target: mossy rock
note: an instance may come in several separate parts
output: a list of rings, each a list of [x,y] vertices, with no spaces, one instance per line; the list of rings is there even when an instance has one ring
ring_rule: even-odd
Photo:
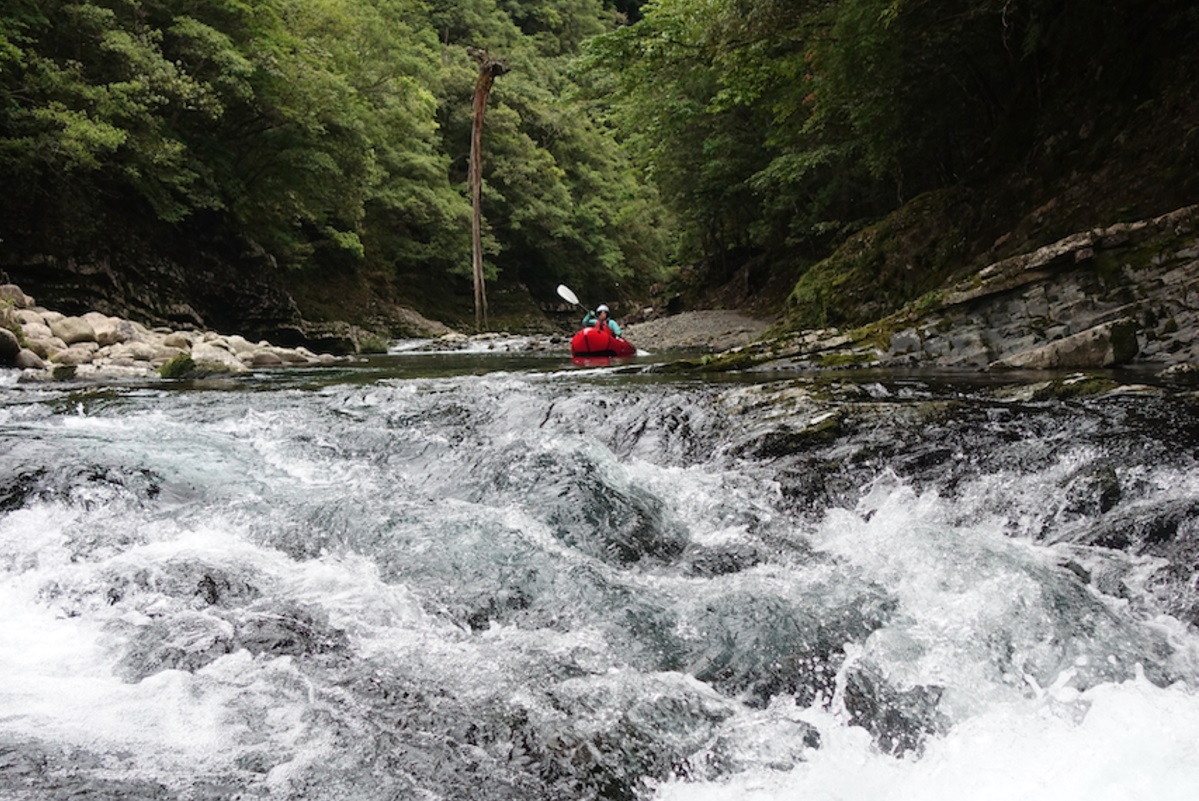
[[[1085,374],[1079,374],[1051,381],[1035,390],[1031,399],[1039,401],[1048,400],[1065,400],[1074,398],[1093,397],[1107,394],[1118,387],[1119,383],[1109,378],[1101,376]]]
[[[775,333],[833,326],[860,326],[891,314],[916,301],[917,314],[939,309],[942,298],[939,291],[946,281],[965,273],[964,235],[960,229],[963,202],[953,190],[942,190],[918,196],[877,223],[846,240],[833,254],[801,274],[786,302],[782,320],[773,329]]]
[[[27,343],[24,336],[24,330],[22,325],[15,315],[15,306],[11,300],[5,299],[0,299],[0,326],[6,329],[12,333],[21,347],[26,347]]]
[[[745,452],[750,453],[759,458],[776,458],[827,445],[835,441],[843,432],[843,416],[839,413],[826,413],[815,418],[802,428],[786,427],[766,433],[744,448]]]
[[[759,363],[762,359],[750,350],[746,349],[738,352],[726,352],[702,357],[699,361],[697,366],[702,370],[708,372],[731,372],[750,368]]]
[[[172,358],[160,367],[158,371],[160,376],[165,379],[176,379],[188,377],[196,373],[197,369],[196,364],[190,355],[186,354],[181,354]]]
[[[384,354],[388,352],[390,340],[387,336],[373,332],[361,334],[358,338],[357,343],[359,353],[364,354]]]
[[[877,354],[857,350],[849,351],[841,350],[822,355],[820,359],[820,366],[827,369],[846,368],[857,368],[872,364],[877,361]]]

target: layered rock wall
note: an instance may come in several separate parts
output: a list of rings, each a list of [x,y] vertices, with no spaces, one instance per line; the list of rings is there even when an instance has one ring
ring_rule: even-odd
[[[1078,233],[1042,248],[988,265],[966,280],[928,297],[888,318],[856,331],[816,330],[753,344],[714,362],[713,368],[764,366],[779,368],[918,367],[986,369],[1097,369],[1136,365],[1199,371],[1199,206],[1190,206],[1156,218]]]
[[[1142,362],[1167,364],[1199,361],[1199,207],[1188,207],[1158,218],[1080,233],[1035,251],[992,264],[945,294],[918,324],[894,333],[881,362],[934,363],[941,366],[1044,369],[1106,367]]]

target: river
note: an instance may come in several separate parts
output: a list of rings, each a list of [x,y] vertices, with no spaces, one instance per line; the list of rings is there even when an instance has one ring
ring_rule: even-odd
[[[532,353],[430,353],[404,348],[361,364],[162,385],[22,384],[0,373],[0,799],[347,799],[817,801],[1192,799],[1199,784],[1199,469],[1199,406],[1179,388],[1084,392],[1081,385],[1014,376],[756,374],[704,379],[648,357],[620,367],[580,369],[558,356]]]

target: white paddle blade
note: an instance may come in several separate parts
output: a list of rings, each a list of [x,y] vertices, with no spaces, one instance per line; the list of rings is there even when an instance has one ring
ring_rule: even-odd
[[[560,284],[557,288],[557,293],[566,301],[574,305],[580,305],[577,297],[567,286]]]

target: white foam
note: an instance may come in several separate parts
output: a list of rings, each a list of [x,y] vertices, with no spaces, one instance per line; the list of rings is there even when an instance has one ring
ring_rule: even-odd
[[[783,771],[756,766],[707,782],[671,781],[657,788],[656,801],[1013,801],[1111,801],[1191,799],[1199,785],[1199,691],[1183,682],[1162,688],[1147,680],[1139,669],[1127,680],[1081,683],[1076,679],[1092,662],[1121,647],[1120,601],[1106,617],[1101,599],[1085,593],[1078,597],[1095,605],[1072,665],[1038,676],[1032,665],[1050,666],[1073,653],[1053,615],[1081,614],[1081,610],[1056,610],[1063,596],[1051,595],[1053,549],[1006,537],[999,522],[981,518],[962,525],[958,510],[932,492],[919,495],[895,480],[883,479],[854,511],[832,510],[814,537],[814,545],[888,589],[900,601],[894,617],[861,645],[847,648],[846,669],[867,658],[898,688],[929,683],[946,689],[939,709],[950,721],[944,734],[927,738],[923,753],[899,758],[881,752],[868,732],[852,725],[839,696],[826,708],[818,704],[801,715],[819,728],[823,744],[792,769]],[[1162,634],[1176,651],[1171,664],[1190,676],[1197,639],[1172,620],[1129,621]],[[1014,648],[1008,670],[1026,675],[999,674],[989,636]]]
[[[230,770],[249,749],[263,749],[273,765],[271,783],[286,785],[289,769],[319,761],[330,746],[310,729],[310,707],[323,704],[289,657],[253,656],[244,649],[219,658],[197,671],[161,670],[132,684],[121,680],[118,666],[127,632],[187,610],[189,598],[163,597],[143,587],[111,607],[104,601],[104,590],[115,577],[153,576],[168,563],[192,562],[236,576],[270,596],[324,608],[333,626],[343,628],[357,642],[424,625],[426,618],[416,599],[402,586],[386,585],[372,562],[356,555],[323,557],[299,563],[281,552],[249,542],[237,526],[214,515],[201,525],[181,526],[157,521],[153,537],[116,554],[81,560],[71,551],[68,534],[96,522],[65,506],[38,503],[0,517],[0,545],[7,557],[0,565],[0,692],[0,732],[10,738],[84,749],[100,755],[120,754],[128,773],[188,785],[197,775]]]
[[[0,631],[0,730],[23,737],[105,752],[115,749],[136,749],[159,768],[185,768],[189,763],[205,766],[216,758],[228,740],[222,708],[197,690],[193,676],[177,671],[165,671],[136,684],[126,684],[114,676],[113,657],[104,646],[103,624],[81,617],[64,617],[59,611],[31,602],[11,584],[0,585],[0,603],[6,611]]]
[[[928,743],[923,757],[899,759],[877,752],[865,731],[844,725],[826,713],[812,713],[822,729],[823,747],[809,752],[807,761],[787,772],[757,769],[718,781],[698,783],[670,782],[657,789],[656,801],[963,801],[1140,801],[1185,801],[1193,798],[1199,783],[1199,694],[1181,685],[1161,689],[1140,678],[1121,683],[1097,686],[1066,704],[1050,697],[997,706]]]

